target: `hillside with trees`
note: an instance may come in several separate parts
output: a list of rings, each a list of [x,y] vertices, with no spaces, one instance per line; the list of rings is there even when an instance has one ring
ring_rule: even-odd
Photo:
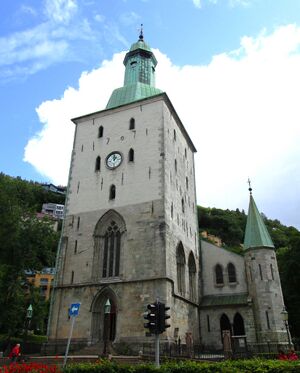
[[[42,204],[47,202],[64,203],[64,196],[45,191],[39,183],[25,181],[20,178],[13,178],[1,173],[0,178],[0,294],[0,333],[6,333],[12,336],[24,328],[25,311],[30,303],[35,309],[40,311],[34,313],[34,318],[43,317],[47,311],[47,304],[37,297],[36,290],[26,284],[25,270],[39,270],[45,267],[54,267],[59,234],[53,230],[53,221],[49,219],[38,219],[36,213],[41,211]]]

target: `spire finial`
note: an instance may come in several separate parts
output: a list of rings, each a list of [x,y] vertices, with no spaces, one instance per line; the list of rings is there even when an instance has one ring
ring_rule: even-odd
[[[139,37],[139,41],[144,41],[143,30],[143,24],[141,24],[141,27]]]
[[[249,177],[247,182],[249,185],[249,189],[248,189],[250,193],[251,196],[252,194],[251,181]]]

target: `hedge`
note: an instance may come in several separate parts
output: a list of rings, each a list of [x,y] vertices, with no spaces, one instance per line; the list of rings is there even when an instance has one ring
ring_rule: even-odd
[[[250,360],[238,360],[219,362],[172,362],[162,364],[158,370],[153,364],[144,364],[131,366],[127,365],[119,365],[113,362],[102,360],[96,363],[81,363],[67,366],[63,371],[65,373],[205,373],[238,373],[242,372],[253,373],[281,373],[300,372],[300,361],[287,361],[269,360],[254,359]]]

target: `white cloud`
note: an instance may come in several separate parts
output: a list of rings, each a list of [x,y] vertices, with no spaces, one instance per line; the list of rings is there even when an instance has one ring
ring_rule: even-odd
[[[155,54],[158,60],[157,77],[157,86],[167,92],[198,150],[196,157],[197,189],[198,203],[207,206],[215,206],[225,208],[247,208],[246,188],[248,175],[252,180],[255,196],[259,207],[270,217],[282,219],[284,223],[298,225],[300,166],[300,115],[298,102],[300,82],[299,66],[300,62],[300,28],[291,25],[279,28],[269,35],[263,32],[256,38],[242,37],[240,49],[214,56],[208,65],[175,67],[169,58],[156,49]],[[103,109],[113,89],[123,84],[123,68],[122,61],[124,53],[114,55],[113,61],[105,61],[100,68],[90,72],[83,73],[79,81],[79,89],[68,88],[61,99],[42,103],[37,110],[43,129],[35,138],[30,140],[25,149],[25,160],[35,166],[38,171],[51,178],[55,183],[66,184],[73,137],[73,126],[70,121],[72,117]]]
[[[100,23],[104,22],[105,20],[105,16],[100,14],[96,14],[94,17],[94,20]]]
[[[193,0],[193,3],[195,7],[200,8],[201,8],[201,0]]]
[[[7,36],[0,37],[0,80],[17,79],[40,71],[59,61],[78,60],[79,58],[74,50],[76,47],[74,41],[79,41],[89,42],[95,46],[96,40],[96,33],[91,28],[87,19],[83,18],[77,20],[74,18],[77,10],[77,5],[75,0],[46,0],[44,10],[47,17],[45,21],[31,28],[13,33]],[[34,9],[28,8],[26,12],[37,12]],[[74,27],[70,26],[72,20]],[[20,9],[24,12],[24,8]]]
[[[255,0],[227,0],[227,2],[228,5],[233,8],[237,6],[248,7],[253,4],[254,1],[257,1]],[[202,0],[192,0],[195,7],[201,9],[202,7]],[[221,2],[221,0],[206,0],[206,2],[211,4],[216,5]],[[226,0],[222,0],[222,1],[226,1]],[[205,1],[204,2],[205,4]]]
[[[24,160],[32,164],[41,174],[51,178],[55,183],[66,185],[73,141],[74,125],[69,119],[91,112],[97,111],[104,108],[113,87],[121,86],[123,79],[123,72],[121,67],[124,57],[124,53],[117,53],[111,61],[104,61],[101,67],[90,72],[83,72],[79,80],[79,88],[77,89],[70,87],[66,89],[61,99],[43,102],[36,110],[43,127],[41,131],[33,138],[28,143],[25,149]]]
[[[77,4],[76,0],[46,0],[45,3],[45,8],[44,10],[46,15],[48,19],[52,20],[55,22],[64,23],[68,23],[75,13],[76,13],[77,9]]]

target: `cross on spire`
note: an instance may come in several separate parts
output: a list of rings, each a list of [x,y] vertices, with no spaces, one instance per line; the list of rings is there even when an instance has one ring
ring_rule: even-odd
[[[251,181],[249,177],[247,181],[247,182],[249,185],[249,189],[248,189],[250,193],[251,194],[252,194]]]

